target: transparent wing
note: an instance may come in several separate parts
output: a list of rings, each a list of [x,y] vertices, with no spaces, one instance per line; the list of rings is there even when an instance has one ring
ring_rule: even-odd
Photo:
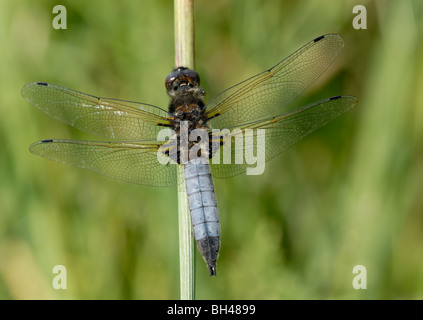
[[[265,129],[265,161],[267,161],[284,151],[312,132],[328,123],[353,107],[358,102],[357,98],[350,96],[336,96],[300,108],[285,114],[267,119],[229,128],[230,134],[223,137],[215,137],[215,144],[227,144],[229,140],[241,135],[244,139],[244,129]],[[216,160],[212,159],[211,163],[212,175],[218,178],[228,178],[245,172],[247,168],[252,166],[245,163],[245,161],[241,164],[236,164],[236,156],[240,151],[244,157],[247,152],[252,152],[256,155],[257,146],[255,140],[253,145],[237,144],[231,141],[230,148],[231,164],[224,164],[223,159],[223,148],[215,156],[221,156],[220,164],[214,164]],[[234,129],[240,129],[243,133],[238,132]]]
[[[273,67],[228,89],[215,97],[206,106],[206,112],[211,127],[223,129],[259,119],[264,116],[268,116],[275,112],[282,114],[284,106],[295,98],[309,86],[325,71],[342,49],[344,42],[341,36],[334,34],[329,34],[317,38],[307,44]]]
[[[112,178],[136,184],[165,187],[176,185],[177,181],[175,164],[162,165],[157,158],[157,151],[160,146],[156,141],[126,142],[104,142],[69,140],[43,140],[34,143],[30,146],[30,150],[33,154],[70,165],[90,170]]]
[[[101,98],[56,85],[42,82],[34,82],[28,84],[23,87],[22,92],[23,97],[31,104],[58,120],[62,121],[88,133],[101,137],[122,140],[139,140],[150,139],[156,137],[158,131],[165,126],[171,125],[172,119],[167,112],[155,106],[122,100]]]

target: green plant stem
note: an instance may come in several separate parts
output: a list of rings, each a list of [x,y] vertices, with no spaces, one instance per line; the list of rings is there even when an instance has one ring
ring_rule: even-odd
[[[190,68],[195,70],[195,61],[194,38],[194,7],[193,0],[175,0],[174,14],[175,26],[175,66],[177,67],[182,66]]]
[[[181,300],[190,300],[194,299],[195,290],[194,257],[195,248],[192,232],[191,219],[189,210],[185,184],[184,179],[184,170],[183,166],[178,165],[178,209],[179,231],[180,278],[180,296]],[[174,5],[175,41],[175,67],[183,66],[194,69],[194,19],[193,0],[175,0]]]

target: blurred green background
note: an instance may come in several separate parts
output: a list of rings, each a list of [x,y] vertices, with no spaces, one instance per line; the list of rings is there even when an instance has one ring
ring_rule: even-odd
[[[221,248],[216,278],[209,278],[206,266],[197,252],[196,295],[198,299],[423,299],[423,71],[423,2],[419,0],[317,1],[313,0],[277,1],[240,0],[228,1],[196,1],[196,63],[208,100],[223,89],[273,65],[315,37],[328,33],[340,33],[345,39],[345,48],[328,71],[291,106],[296,107],[338,94],[352,94],[360,99],[358,106],[267,164],[265,173],[260,176],[241,176],[215,182],[221,219]],[[0,82],[0,142],[0,299],[179,299],[177,212],[177,189],[132,185],[33,156],[27,149],[33,141],[50,138],[96,139],[47,116],[24,101],[20,93],[23,84],[34,81],[46,81],[96,95],[144,102],[166,107],[168,102],[164,87],[164,79],[173,66],[173,1],[59,1],[1,0],[0,5]],[[67,30],[52,29],[52,8],[56,3],[67,7]],[[352,8],[357,4],[366,5],[368,30],[354,30]],[[67,290],[55,290],[52,286],[54,265],[64,265],[67,269]],[[367,269],[367,290],[355,290],[352,286],[354,265],[364,265]]]

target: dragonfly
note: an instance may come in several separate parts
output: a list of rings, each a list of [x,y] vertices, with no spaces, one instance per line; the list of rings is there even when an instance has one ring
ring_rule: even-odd
[[[314,39],[272,67],[227,89],[205,103],[204,98],[205,92],[200,86],[200,78],[197,72],[186,67],[177,67],[166,77],[165,86],[171,101],[167,109],[144,103],[99,97],[45,82],[30,82],[22,88],[22,95],[27,101],[50,116],[85,132],[106,139],[105,141],[90,141],[59,139],[42,140],[32,144],[29,149],[33,154],[70,165],[90,170],[115,179],[137,184],[164,187],[185,183],[194,236],[211,276],[216,276],[216,263],[220,247],[220,227],[213,178],[228,178],[247,172],[249,163],[213,161],[220,155],[219,150],[229,146],[229,152],[246,151],[250,147],[247,143],[239,145],[230,142],[245,135],[246,130],[264,130],[263,148],[266,162],[286,150],[303,138],[355,106],[358,98],[348,95],[333,96],[290,111],[288,105],[317,79],[331,64],[344,46],[344,39],[338,34],[327,34]],[[187,140],[182,138],[196,130],[204,131],[207,139]],[[176,166],[183,166],[183,179],[178,179]],[[168,130],[167,139],[158,138],[162,130]],[[228,129],[225,134],[214,134],[217,129]],[[189,153],[196,147],[198,152]],[[169,159],[164,164],[160,159]]]

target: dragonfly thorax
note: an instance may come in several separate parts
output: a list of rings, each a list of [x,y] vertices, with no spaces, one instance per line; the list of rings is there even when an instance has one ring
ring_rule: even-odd
[[[183,121],[188,121],[188,131],[201,128],[205,128],[206,122],[204,114],[204,104],[203,100],[204,94],[204,90],[199,87],[200,81],[199,75],[194,71],[185,67],[178,67],[171,72],[167,77],[165,81],[167,92],[171,99],[169,106],[169,111],[174,117],[174,128],[176,132],[179,132],[180,124]]]

